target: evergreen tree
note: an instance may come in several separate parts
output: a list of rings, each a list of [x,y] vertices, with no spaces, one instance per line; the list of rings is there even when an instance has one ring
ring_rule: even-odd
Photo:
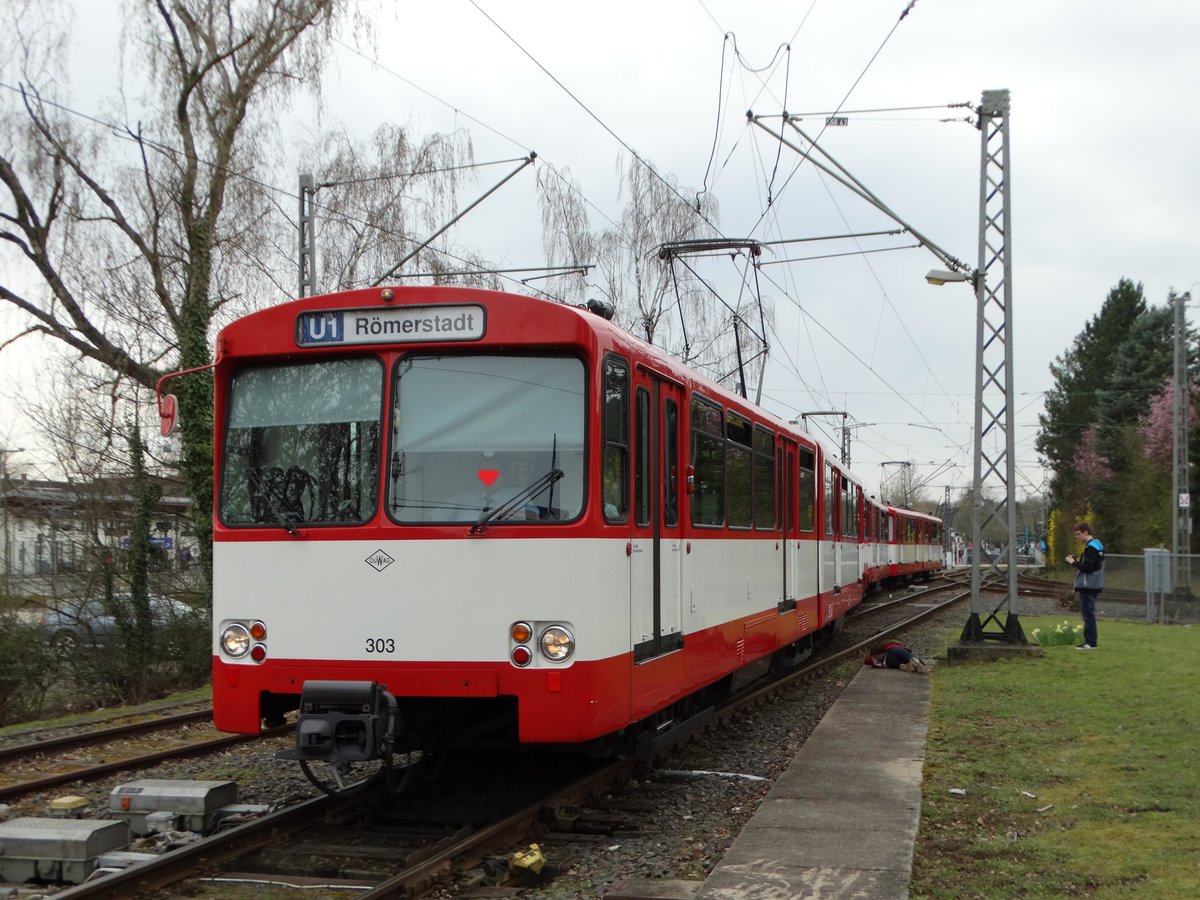
[[[1113,362],[1133,324],[1145,311],[1146,305],[1141,284],[1122,279],[1109,293],[1100,312],[1087,323],[1068,351],[1058,357],[1050,367],[1055,384],[1047,394],[1044,413],[1039,416],[1040,429],[1036,444],[1037,452],[1048,460],[1052,472],[1050,490],[1053,507],[1062,507],[1076,491],[1080,480],[1072,473],[1075,455],[1089,428],[1100,423],[1098,400],[1113,376]]]
[[[1115,444],[1105,455],[1114,465],[1120,458],[1119,450],[1115,445],[1116,434],[1122,427],[1134,423],[1145,414],[1151,400],[1173,376],[1174,358],[1174,311],[1169,307],[1156,307],[1144,311],[1130,326],[1111,363],[1111,371],[1106,386],[1097,392],[1098,436],[1103,445]]]
[[[1127,553],[1169,542],[1171,526],[1171,402],[1174,374],[1174,293],[1165,307],[1147,308],[1140,287],[1124,279],[1110,293],[1101,313],[1086,326],[1071,348],[1051,366],[1056,386],[1049,394],[1037,446],[1052,466],[1051,490],[1056,522],[1065,530],[1075,521],[1088,520],[1103,536],[1110,551]],[[1184,337],[1190,348],[1196,343],[1194,334]],[[1066,539],[1066,533],[1053,536],[1056,543]]]

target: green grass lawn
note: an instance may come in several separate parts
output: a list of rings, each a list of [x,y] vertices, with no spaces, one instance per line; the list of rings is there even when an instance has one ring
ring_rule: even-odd
[[[990,898],[1075,896],[1176,898],[1200,896],[1200,627],[1152,625],[1102,619],[1099,629],[1100,649],[1089,653],[1066,646],[1047,646],[1041,658],[938,666],[933,675],[933,695],[925,762],[922,815],[910,895],[923,898]],[[1053,631],[1063,618],[1021,618],[1025,633]]]

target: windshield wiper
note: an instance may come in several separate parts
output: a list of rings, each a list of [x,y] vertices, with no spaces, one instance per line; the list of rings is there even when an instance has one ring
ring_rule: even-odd
[[[478,534],[483,532],[487,523],[493,520],[509,514],[564,477],[563,470],[556,468],[552,468],[527,487],[505,502],[491,509],[484,510],[468,532],[472,534]]]
[[[273,525],[283,529],[290,535],[295,536],[300,536],[300,531],[293,523],[290,518],[292,514],[283,511],[274,497],[267,496],[263,498],[268,506],[268,510],[274,518],[274,521],[270,521],[263,524]]]

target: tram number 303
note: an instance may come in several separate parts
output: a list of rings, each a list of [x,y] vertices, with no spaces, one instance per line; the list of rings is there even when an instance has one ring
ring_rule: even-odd
[[[365,647],[367,653],[395,653],[395,640],[388,638],[373,638],[366,638]]]

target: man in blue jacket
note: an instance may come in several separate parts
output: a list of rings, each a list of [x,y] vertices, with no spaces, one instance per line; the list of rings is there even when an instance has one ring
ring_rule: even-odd
[[[1098,637],[1095,610],[1096,599],[1103,587],[1104,580],[1103,576],[1104,548],[1101,542],[1093,536],[1090,527],[1087,523],[1080,523],[1075,526],[1075,537],[1078,542],[1085,543],[1082,557],[1077,559],[1074,555],[1066,555],[1065,561],[1077,569],[1074,585],[1074,589],[1079,595],[1080,609],[1084,627],[1084,642],[1075,649],[1092,650],[1097,648]]]

